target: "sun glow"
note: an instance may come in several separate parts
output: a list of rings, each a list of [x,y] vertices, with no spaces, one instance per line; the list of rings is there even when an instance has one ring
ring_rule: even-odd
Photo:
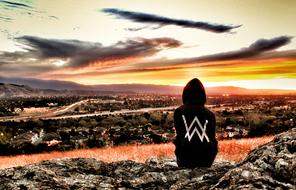
[[[246,88],[251,89],[275,89],[292,90],[296,90],[296,79],[276,78],[275,79],[263,80],[242,80],[223,82],[205,82],[205,86],[207,87],[222,86],[234,86]]]

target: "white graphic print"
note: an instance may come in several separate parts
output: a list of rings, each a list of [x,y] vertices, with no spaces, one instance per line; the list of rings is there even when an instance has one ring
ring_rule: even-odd
[[[204,138],[208,141],[206,142],[210,142],[210,141],[206,133],[206,129],[208,122],[208,120],[205,121],[204,126],[202,126],[202,125],[197,117],[198,116],[195,116],[193,121],[191,123],[189,127],[188,127],[186,119],[184,115],[182,115],[182,119],[183,117],[184,124],[186,128],[186,133],[185,138],[189,138],[188,139],[190,142],[191,140],[195,133],[196,133],[201,141],[202,143]],[[202,134],[201,135],[199,131],[195,126],[192,132],[191,134],[190,131],[192,128],[195,122],[197,122],[198,125],[200,129]]]

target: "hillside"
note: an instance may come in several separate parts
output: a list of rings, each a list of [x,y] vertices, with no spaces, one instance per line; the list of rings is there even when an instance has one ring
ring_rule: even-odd
[[[110,91],[106,91],[76,90],[63,90],[49,89],[45,89],[41,88],[41,89],[30,87],[32,86],[17,84],[10,84],[0,83],[0,98],[21,97],[26,97],[47,96],[72,96],[73,94],[78,95],[108,95],[116,93],[117,92]]]
[[[9,84],[0,83],[0,97],[6,97],[23,96],[21,97],[35,96],[41,94],[41,91],[39,91],[30,87],[25,85]]]

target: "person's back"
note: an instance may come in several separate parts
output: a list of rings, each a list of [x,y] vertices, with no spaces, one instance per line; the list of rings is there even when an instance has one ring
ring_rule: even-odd
[[[204,88],[202,84],[199,80],[195,78],[188,82],[183,91],[183,105],[176,109],[174,115],[174,120],[176,132],[177,133],[175,141],[176,148],[175,152],[177,159],[178,166],[191,168],[198,167],[210,167],[214,160],[217,153],[217,142],[215,136],[215,127],[216,123],[215,119],[215,115],[204,106],[206,100],[206,96]]]

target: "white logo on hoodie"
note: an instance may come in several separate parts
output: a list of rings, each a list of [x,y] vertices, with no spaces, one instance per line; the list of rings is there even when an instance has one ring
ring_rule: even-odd
[[[188,127],[186,119],[184,115],[182,115],[182,119],[183,117],[184,124],[186,128],[186,133],[185,138],[189,138],[188,139],[190,143],[191,140],[195,133],[196,134],[197,134],[201,142],[203,142],[204,137],[207,141],[207,142],[211,142],[210,141],[206,133],[206,129],[208,122],[208,120],[205,120],[205,122],[203,126],[202,125],[197,117],[198,116],[195,116],[189,127]],[[201,135],[199,131],[196,126],[195,128],[194,126],[194,128],[191,134],[190,132],[195,122],[197,123],[199,128],[200,128],[201,131]]]

